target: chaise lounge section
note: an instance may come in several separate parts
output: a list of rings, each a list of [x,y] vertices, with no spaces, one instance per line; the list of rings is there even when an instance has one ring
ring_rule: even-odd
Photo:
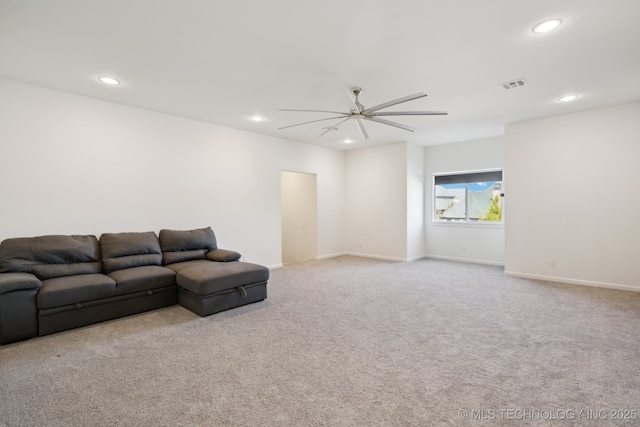
[[[204,316],[265,299],[269,269],[263,266],[241,262],[239,253],[218,248],[214,232],[208,227],[195,230],[161,230],[159,239],[155,232],[132,233],[104,233],[99,240],[94,236],[58,235],[8,239],[0,243],[0,345],[49,334],[172,305],[179,303],[200,316]]]
[[[160,239],[165,266],[176,272],[176,280],[178,287],[178,303],[201,316],[207,316],[231,308],[262,300],[267,297],[267,281],[269,277],[269,269],[263,266],[245,262],[238,262],[240,254],[236,252],[217,248],[216,236],[211,229],[199,229],[201,230],[183,231],[161,230]]]

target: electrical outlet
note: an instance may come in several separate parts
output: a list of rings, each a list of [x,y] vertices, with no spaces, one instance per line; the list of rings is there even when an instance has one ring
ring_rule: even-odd
[[[550,261],[549,265],[552,267],[556,267],[556,259],[552,259],[554,258],[550,259]]]

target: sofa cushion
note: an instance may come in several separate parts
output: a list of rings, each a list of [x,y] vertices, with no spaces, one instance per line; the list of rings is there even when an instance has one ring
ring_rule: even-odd
[[[159,234],[160,244],[163,255],[163,264],[168,264],[198,259],[205,259],[205,254],[209,251],[217,248],[217,243],[215,235],[211,227],[191,230],[169,230],[165,229],[161,230]]]
[[[115,296],[116,294],[116,284],[114,280],[106,275],[98,274],[84,274],[79,275],[55,278],[43,281],[42,286],[37,296],[38,308],[43,309],[59,307],[69,305]]]
[[[207,265],[211,263],[211,261],[204,259],[200,259],[196,260],[193,260],[181,262],[173,263],[165,266],[168,268],[176,272],[176,273],[187,268],[200,265]]]
[[[103,273],[109,273],[118,270],[135,267],[153,265],[159,266],[162,262],[162,254],[158,238],[154,232],[129,232],[125,233],[106,233],[101,235],[99,243],[102,255]]]
[[[206,260],[206,249],[200,249],[198,250],[185,251],[169,252],[163,252],[163,265],[167,265],[175,263],[179,263],[187,261],[196,260]]]
[[[170,286],[176,286],[175,271],[164,267],[152,265],[150,266],[145,266],[129,268],[115,271],[108,274],[116,283],[116,294],[120,295]]]
[[[229,289],[261,282],[268,281],[270,272],[268,268],[260,265],[242,262],[236,262],[222,263],[210,262],[207,264],[201,264],[186,268],[178,272],[176,278],[178,286],[188,290],[198,295],[208,295]]]
[[[36,237],[7,239],[0,244],[0,272],[25,272],[34,274],[41,280],[49,279],[64,276],[100,273],[102,268],[100,260],[100,250],[96,236],[90,235],[49,235]]]

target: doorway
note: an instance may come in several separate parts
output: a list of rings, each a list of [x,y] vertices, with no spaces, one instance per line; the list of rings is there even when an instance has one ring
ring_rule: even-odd
[[[282,223],[282,264],[300,263],[315,258],[317,254],[317,178],[316,174],[285,171],[281,171],[281,201]]]

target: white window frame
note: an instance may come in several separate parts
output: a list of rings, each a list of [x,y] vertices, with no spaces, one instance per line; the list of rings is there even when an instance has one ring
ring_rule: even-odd
[[[502,168],[487,169],[437,173],[432,174],[432,183],[431,187],[432,195],[432,207],[431,212],[432,224],[438,226],[475,227],[500,228],[504,227],[505,212],[504,191],[504,172]],[[492,174],[497,172],[500,173],[502,186],[501,189],[501,221],[484,221],[464,219],[456,220],[438,220],[436,217],[436,183],[437,177],[451,177],[454,179],[464,175],[471,175]],[[468,205],[465,208],[465,216],[468,216]],[[465,190],[465,203],[468,203]],[[466,185],[471,182],[465,180]],[[483,182],[481,181],[470,181],[473,182]]]

